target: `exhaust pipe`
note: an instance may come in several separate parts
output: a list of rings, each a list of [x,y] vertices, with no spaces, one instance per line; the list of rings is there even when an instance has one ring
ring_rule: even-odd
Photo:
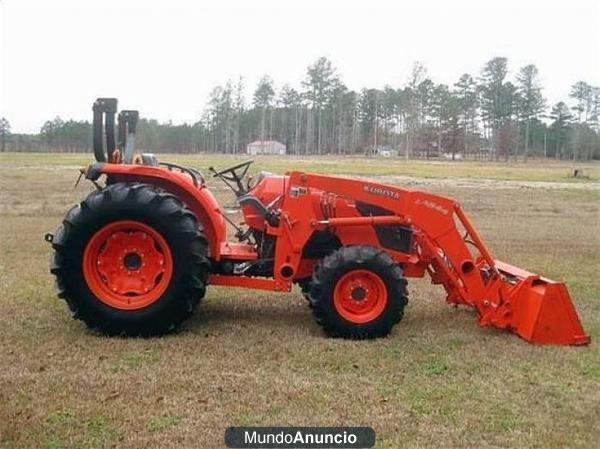
[[[134,157],[134,153],[136,129],[139,116],[139,112],[136,110],[122,110],[118,116],[118,146],[123,153],[123,161],[128,164],[132,164]]]
[[[98,162],[112,162],[113,154],[116,148],[115,131],[115,116],[117,109],[117,98],[98,98],[93,105],[93,146],[95,157]],[[106,136],[106,149],[105,151],[104,136]]]

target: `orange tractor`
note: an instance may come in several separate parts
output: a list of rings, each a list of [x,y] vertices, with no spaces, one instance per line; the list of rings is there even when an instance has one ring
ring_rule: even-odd
[[[137,111],[122,111],[118,116],[118,129],[115,137],[116,99],[98,99],[94,104],[94,149],[97,161],[81,171],[97,188],[68,212],[56,233],[45,236],[54,248],[51,271],[55,276],[59,296],[65,299],[75,317],[84,321],[90,328],[108,335],[151,336],[173,331],[195,311],[208,286],[219,285],[289,293],[296,282],[307,299],[315,319],[328,335],[349,338],[370,338],[386,336],[401,319],[407,302],[407,278],[429,275],[433,283],[443,285],[448,303],[475,308],[479,324],[508,330],[533,343],[580,345],[589,343],[565,285],[495,260],[461,206],[454,200],[437,195],[369,181],[292,171],[284,175],[261,173],[253,180],[247,175],[251,160],[226,169],[208,169],[233,190],[245,220],[240,227],[229,219],[205,183],[203,175],[195,169],[158,161],[152,154],[135,154],[133,149]],[[227,239],[228,222],[235,230],[235,242]]]

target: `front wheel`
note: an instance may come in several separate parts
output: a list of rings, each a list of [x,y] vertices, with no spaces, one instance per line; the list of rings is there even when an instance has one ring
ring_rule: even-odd
[[[55,275],[59,296],[66,300],[75,318],[83,320],[91,329],[109,335],[145,336],[160,335],[172,331],[191,315],[204,295],[209,271],[207,241],[195,216],[174,196],[150,185],[134,183],[115,183],[100,191],[93,192],[81,203],[68,212],[53,240],[54,254],[51,271]]]
[[[341,248],[323,259],[314,271],[309,298],[315,319],[330,336],[359,339],[383,337],[389,334],[394,325],[401,320],[404,308],[407,303],[407,283],[398,264],[385,252],[369,246],[351,246]]]

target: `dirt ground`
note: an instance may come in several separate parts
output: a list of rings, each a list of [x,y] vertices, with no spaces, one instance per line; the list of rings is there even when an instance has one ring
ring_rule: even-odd
[[[225,427],[232,425],[368,425],[377,431],[377,448],[568,448],[594,448],[600,438],[600,297],[600,188],[598,164],[585,166],[589,179],[570,180],[572,164],[538,163],[508,171],[505,165],[462,162],[440,164],[368,161],[364,173],[349,159],[294,160],[259,158],[257,168],[275,171],[284,166],[324,172],[360,174],[443,194],[460,200],[497,258],[567,283],[586,331],[592,336],[592,345],[583,348],[533,346],[510,334],[477,326],[472,310],[445,305],[443,291],[426,280],[410,280],[410,301],[403,319],[389,338],[363,342],[327,339],[316,324],[299,292],[287,295],[211,287],[197,314],[175,335],[153,339],[104,338],[90,333],[82,323],[71,319],[64,303],[56,297],[48,267],[50,248],[43,240],[44,233],[55,229],[68,207],[92,189],[86,181],[73,190],[77,167],[90,160],[88,155],[34,155],[0,154],[0,399],[0,446],[8,448],[183,447],[222,448]],[[228,157],[190,156],[168,158],[203,168],[233,162]],[[210,180],[225,205],[234,203],[231,195]]]

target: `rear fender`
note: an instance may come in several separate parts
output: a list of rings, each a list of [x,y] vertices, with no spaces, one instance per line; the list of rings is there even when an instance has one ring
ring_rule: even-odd
[[[211,259],[219,260],[221,256],[221,244],[226,238],[226,224],[217,201],[211,192],[203,185],[195,185],[191,178],[186,174],[160,167],[153,166],[126,164],[96,163],[89,166],[86,170],[86,179],[96,180],[102,173],[110,177],[110,182],[138,182],[155,185],[175,195],[195,214],[202,225],[209,243]]]

